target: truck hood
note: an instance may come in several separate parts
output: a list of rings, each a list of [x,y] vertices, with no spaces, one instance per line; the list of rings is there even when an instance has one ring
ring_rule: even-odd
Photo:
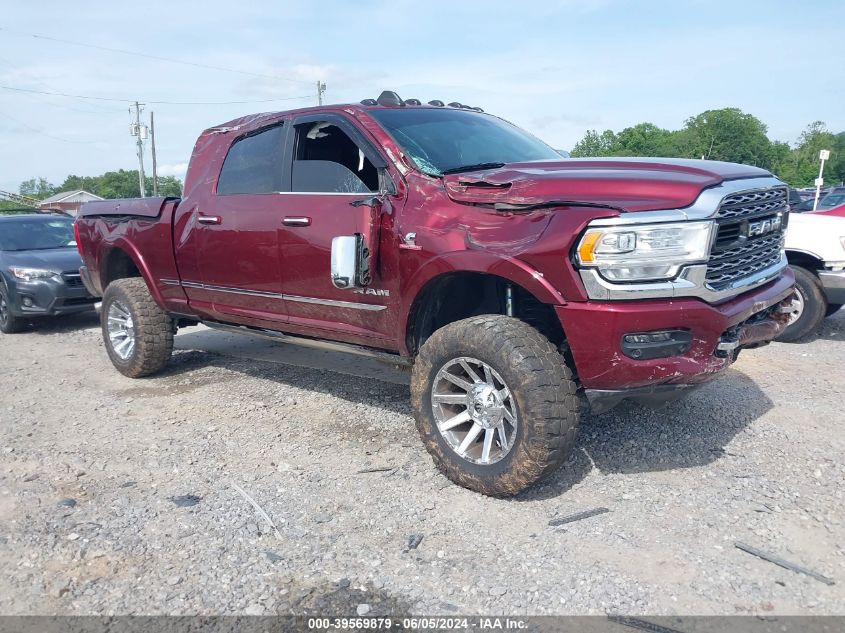
[[[78,272],[82,262],[75,246],[66,248],[19,251],[7,251],[3,253],[6,266],[11,266],[44,269],[59,273],[66,272]]]
[[[772,176],[769,172],[758,168],[726,162],[682,159],[615,158],[611,159],[576,159],[512,163],[499,168],[443,176],[447,193],[452,200],[463,203],[529,205],[546,204],[558,201],[579,202],[616,208],[626,211],[639,211],[682,208],[691,205],[703,190],[727,180]]]

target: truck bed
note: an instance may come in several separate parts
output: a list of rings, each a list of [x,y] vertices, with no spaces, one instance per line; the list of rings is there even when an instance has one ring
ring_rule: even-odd
[[[172,197],[154,197],[150,198],[139,198],[113,199],[91,202],[82,205],[78,215],[82,217],[111,216],[130,216],[152,218],[159,218],[167,202],[174,202],[174,208],[181,199]]]

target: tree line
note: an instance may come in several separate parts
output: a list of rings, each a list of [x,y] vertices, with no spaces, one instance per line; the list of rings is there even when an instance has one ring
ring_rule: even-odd
[[[819,151],[823,149],[831,150],[831,156],[825,167],[824,178],[827,185],[845,182],[845,132],[834,134],[820,121],[813,122],[801,133],[794,148],[785,142],[769,140],[767,126],[757,118],[737,108],[725,108],[706,111],[685,121],[684,127],[678,130],[667,130],[646,121],[618,132],[589,130],[570,152],[573,157],[632,156],[700,158],[741,163],[767,169],[792,186],[799,187],[813,186],[819,171]]]
[[[29,179],[20,184],[19,194],[42,200],[62,191],[84,190],[106,199],[140,197],[139,175],[137,170],[122,170],[110,171],[98,176],[84,176],[69,175],[60,185],[54,185],[43,177]],[[182,182],[174,176],[158,176],[157,181],[159,195],[168,196],[182,196]],[[145,177],[145,187],[147,195],[151,195],[153,181],[152,177]]]

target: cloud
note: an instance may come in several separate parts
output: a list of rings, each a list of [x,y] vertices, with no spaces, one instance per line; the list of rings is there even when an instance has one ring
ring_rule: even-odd
[[[181,162],[183,163],[165,164],[157,166],[157,172],[159,176],[174,176],[183,180],[188,167],[188,162]]]

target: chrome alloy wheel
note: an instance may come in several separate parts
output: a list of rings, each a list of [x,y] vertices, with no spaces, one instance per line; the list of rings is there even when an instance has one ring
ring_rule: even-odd
[[[509,453],[514,444],[518,427],[517,412],[513,396],[503,379],[492,367],[480,360],[468,357],[460,357],[447,362],[437,373],[433,382],[431,400],[433,413],[439,432],[450,447],[459,457],[476,464],[489,465],[498,462]]]
[[[796,288],[791,298],[790,308],[788,313],[788,325],[791,325],[797,321],[801,316],[805,308],[805,301],[802,293]]]
[[[8,316],[8,310],[9,310],[5,295],[0,294],[0,323],[6,323]]]
[[[108,322],[107,329],[111,346],[116,355],[122,360],[126,360],[132,355],[135,345],[135,334],[133,320],[129,311],[124,304],[119,301],[113,301],[109,306],[107,316]]]

